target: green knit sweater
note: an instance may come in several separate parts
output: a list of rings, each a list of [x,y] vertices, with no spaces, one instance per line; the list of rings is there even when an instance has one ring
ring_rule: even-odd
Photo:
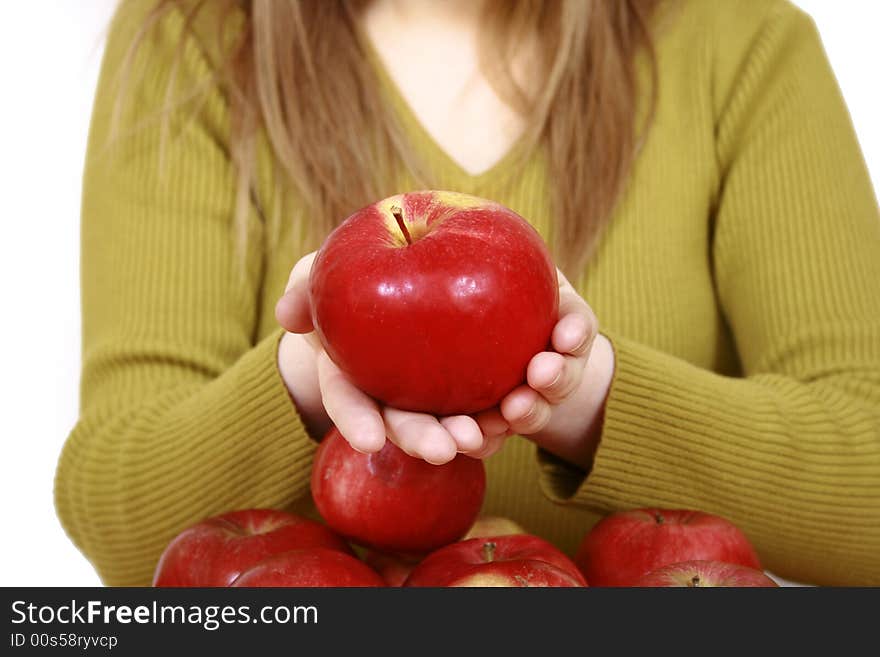
[[[616,353],[616,368],[594,466],[585,474],[513,436],[502,451],[487,460],[488,488],[483,512],[508,516],[571,553],[600,514],[638,506],[700,509],[725,516],[747,531],[766,567],[787,578],[822,584],[880,584],[880,224],[877,202],[841,95],[811,19],[785,0],[675,0],[658,29],[659,100],[655,120],[615,215],[590,266],[573,281],[595,311]],[[249,212],[248,240],[242,241],[235,227],[236,177],[229,155],[229,101],[214,87],[173,126],[163,148],[160,115],[184,18],[174,11],[160,22],[133,62],[132,108],[123,112],[113,156],[105,150],[119,69],[144,8],[129,2],[111,29],[95,104],[84,183],[82,214],[83,363],[80,417],[60,456],[55,483],[56,509],[68,533],[108,585],[148,585],[159,554],[173,535],[203,517],[243,507],[277,507],[313,514],[308,480],[316,441],[306,431],[276,369],[279,327],[272,312],[294,262],[304,253],[302,209],[270,167],[265,138],[259,145],[260,175]],[[468,175],[427,135],[383,71],[386,96],[432,175],[431,186],[495,199],[528,218],[545,237],[552,221],[550,184],[540,152],[522,169],[506,158],[483,175]],[[210,72],[208,46],[196,38],[186,41],[178,80],[205,80]],[[264,218],[275,211],[286,217],[280,232],[267,231]],[[415,184],[404,172],[389,191],[405,191]]]

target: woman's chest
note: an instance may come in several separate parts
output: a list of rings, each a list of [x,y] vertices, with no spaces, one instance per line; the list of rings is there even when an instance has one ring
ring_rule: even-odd
[[[731,375],[737,371],[736,354],[716,296],[712,254],[712,218],[719,188],[712,114],[704,86],[696,76],[667,77],[661,88],[653,124],[609,224],[588,266],[581,272],[565,272],[597,314],[602,328],[715,371]],[[526,218],[548,240],[555,222],[553,208],[553,181],[542,153],[537,152],[521,170],[511,171],[506,163],[483,176],[470,176],[437,156],[433,186],[489,198],[505,204]],[[276,326],[273,310],[294,262],[305,251],[297,237],[303,233],[294,220],[282,229],[279,241],[270,251],[267,261],[265,293],[259,331],[263,335]],[[389,194],[419,188],[420,184],[405,172],[389,186]],[[434,153],[429,144],[421,153],[430,159]]]

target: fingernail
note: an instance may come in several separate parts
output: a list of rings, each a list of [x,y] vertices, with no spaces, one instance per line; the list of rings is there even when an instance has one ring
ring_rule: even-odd
[[[583,338],[577,346],[568,353],[576,355],[580,355],[584,353],[589,345],[590,340],[590,336],[586,333]]]

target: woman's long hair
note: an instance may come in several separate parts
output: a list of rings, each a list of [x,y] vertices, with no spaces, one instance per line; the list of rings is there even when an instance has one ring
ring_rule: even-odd
[[[365,49],[357,15],[369,0],[210,0],[209,4],[226,2],[226,16],[235,19],[236,40],[216,63],[218,80],[225,86],[232,108],[231,153],[238,170],[240,209],[253,185],[256,166],[254,147],[256,132],[264,128],[277,164],[308,207],[310,243],[314,246],[349,213],[389,194],[388,183],[395,166],[406,165],[423,187],[432,186],[380,91],[376,71]],[[498,95],[526,119],[523,155],[544,147],[553,186],[554,224],[551,247],[562,269],[576,271],[589,257],[621,193],[652,113],[656,79],[649,21],[659,0],[484,0],[479,49],[481,66]],[[544,82],[533,91],[518,85],[511,66],[518,48],[529,40],[537,45],[537,77]],[[140,35],[168,10],[179,7],[191,25],[207,0],[159,0]],[[217,43],[229,43],[227,31],[221,21]],[[644,53],[647,67],[639,68],[639,53]]]

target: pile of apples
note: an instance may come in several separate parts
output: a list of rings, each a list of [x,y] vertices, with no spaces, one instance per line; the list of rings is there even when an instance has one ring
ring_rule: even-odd
[[[742,531],[720,516],[695,511],[644,509],[617,512],[603,519],[587,532],[573,560],[545,539],[530,534],[511,519],[479,516],[486,488],[483,462],[461,454],[445,465],[433,465],[409,456],[388,440],[380,452],[367,455],[353,450],[335,428],[321,442],[313,465],[311,491],[323,523],[278,510],[261,509],[242,510],[207,519],[183,531],[166,548],[155,571],[154,586],[235,587],[569,587],[600,586],[777,586],[761,571],[757,555]]]
[[[505,518],[479,518],[486,485],[483,462],[460,454],[442,466],[409,456],[390,441],[376,454],[355,452],[335,428],[330,430],[317,449],[311,480],[311,494],[324,523],[269,509],[240,510],[207,519],[181,532],[166,548],[155,571],[154,586],[247,587],[262,586],[555,587],[614,586],[776,586],[761,570],[756,554],[741,530],[721,517],[695,511],[647,509],[614,513],[588,531],[574,560],[548,542]],[[522,217],[498,203],[452,192],[426,191],[391,196],[351,215],[330,235],[314,259],[308,282],[314,330],[331,359],[359,389],[392,408],[439,415],[475,414],[498,405],[504,396],[525,381],[528,362],[549,345],[560,307],[557,271],[543,239]]]

